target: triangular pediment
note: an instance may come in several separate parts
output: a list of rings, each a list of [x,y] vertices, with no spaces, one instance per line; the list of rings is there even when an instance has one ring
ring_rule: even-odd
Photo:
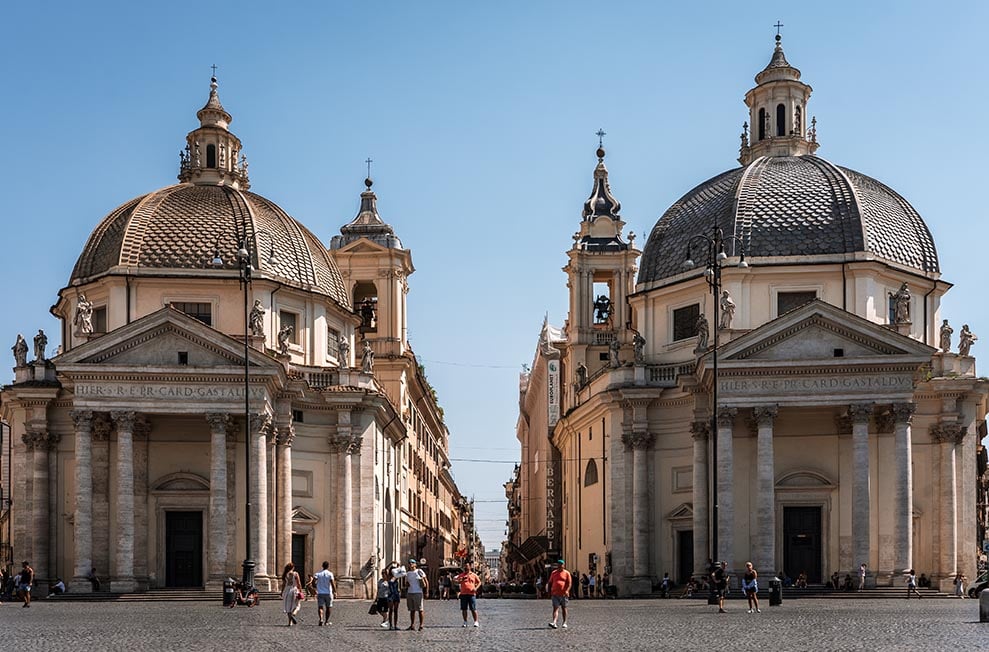
[[[851,359],[865,359],[883,356],[900,356],[908,358],[930,359],[935,349],[884,326],[879,325],[819,300],[815,300],[772,321],[767,323],[722,347],[718,362],[745,361],[785,361]]]
[[[693,509],[691,503],[683,503],[671,511],[667,517],[670,520],[692,520],[693,516]]]
[[[388,252],[389,249],[369,239],[362,237],[335,251],[343,253],[379,253]]]
[[[70,370],[80,365],[98,365],[119,367],[157,368],[174,366],[189,370],[197,368],[244,367],[244,344],[169,306],[150,314],[72,349],[58,357],[56,363],[59,371]],[[251,349],[248,356],[252,367],[281,368],[279,363],[261,352]],[[180,365],[178,352],[186,353],[186,361]]]

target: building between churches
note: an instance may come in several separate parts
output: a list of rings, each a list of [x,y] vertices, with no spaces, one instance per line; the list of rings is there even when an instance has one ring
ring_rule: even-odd
[[[384,563],[422,557],[430,574],[451,561],[466,539],[459,506],[463,500],[450,472],[449,435],[434,393],[407,340],[407,280],[414,271],[410,252],[378,214],[370,177],[361,196],[359,213],[325,248],[318,237],[268,199],[249,191],[248,165],[239,139],[229,130],[231,115],[221,106],[214,77],[208,99],[180,157],[179,182],[123,203],[97,224],[51,310],[61,323],[60,352],[51,358],[40,340],[29,362],[25,342],[15,346],[15,381],[2,389],[2,418],[12,428],[12,460],[2,468],[12,488],[0,531],[13,533],[5,545],[6,564],[31,559],[40,582],[58,576],[69,578],[72,592],[88,592],[91,568],[117,593],[153,588],[215,586],[229,576],[240,576],[243,559],[251,560],[257,586],[275,589],[284,565],[291,561],[304,577],[328,559],[342,596],[361,595]]]
[[[867,585],[898,583],[912,567],[946,588],[957,571],[974,578],[981,543],[976,536],[976,460],[985,426],[987,383],[976,376],[972,332],[943,318],[939,302],[952,285],[943,280],[933,239],[922,218],[902,196],[875,179],[819,157],[816,123],[808,108],[811,89],[786,59],[779,38],[770,60],[744,98],[749,109],[737,167],[704,182],[676,201],[654,225],[642,252],[627,235],[600,147],[593,185],[565,265],[570,309],[559,339],[544,325],[532,370],[522,378],[518,432],[523,452],[518,472],[507,485],[514,538],[505,549],[516,573],[538,572],[546,556],[562,555],[573,569],[606,574],[621,595],[649,594],[667,571],[678,583],[707,572],[710,557],[726,561],[736,577],[747,560],[765,577],[781,571],[815,583],[868,566]]]

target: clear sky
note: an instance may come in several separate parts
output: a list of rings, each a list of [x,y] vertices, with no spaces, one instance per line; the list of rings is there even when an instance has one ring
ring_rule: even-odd
[[[519,452],[515,436],[519,365],[531,362],[543,316],[562,326],[568,303],[562,266],[591,184],[597,129],[605,128],[611,184],[630,229],[640,235],[683,193],[707,178],[735,166],[741,125],[747,117],[742,98],[771,56],[776,20],[782,20],[785,55],[815,90],[807,112],[818,117],[819,155],[882,180],[905,196],[924,216],[938,244],[944,280],[957,284],[945,299],[943,316],[987,337],[972,352],[989,345],[982,241],[989,229],[978,193],[986,188],[987,90],[984,26],[989,22],[989,2],[835,2],[773,5],[732,2],[365,2],[112,3],[24,2],[5,6],[0,37],[4,92],[0,110],[0,174],[4,191],[2,272],[8,288],[0,318],[0,342],[44,328],[56,347],[59,331],[48,312],[92,229],[107,212],[130,198],[175,182],[179,151],[207,95],[211,64],[217,64],[221,98],[250,161],[252,190],[273,199],[326,242],[357,213],[366,157],[371,156],[381,215],[412,250],[417,271],[410,279],[410,338],[447,413],[454,473],[463,492],[478,499],[478,525],[486,547],[497,547],[504,533],[503,488]]]

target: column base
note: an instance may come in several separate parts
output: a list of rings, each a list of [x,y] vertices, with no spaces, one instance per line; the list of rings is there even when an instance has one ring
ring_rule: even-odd
[[[110,581],[110,592],[117,593],[132,593],[136,591],[137,587],[137,581],[133,578],[123,578],[119,579],[115,579]]]
[[[652,581],[650,577],[635,576],[624,578],[618,587],[622,597],[628,597],[652,595]]]
[[[358,579],[351,577],[344,577],[336,579],[338,593],[340,597],[349,598],[356,598],[364,596],[357,595],[358,585]]]
[[[273,590],[281,590],[280,582],[275,578],[267,576],[256,575],[254,581],[255,588],[262,592],[269,592]]]
[[[69,587],[72,593],[88,594],[93,592],[92,583],[87,577],[71,577],[71,583]]]

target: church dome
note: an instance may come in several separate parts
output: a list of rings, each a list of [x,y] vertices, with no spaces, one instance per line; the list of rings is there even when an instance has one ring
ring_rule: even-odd
[[[91,282],[101,276],[118,272],[130,274],[159,270],[163,274],[180,272],[188,278],[198,271],[208,277],[216,268],[212,262],[218,254],[223,262],[219,269],[238,270],[237,253],[243,240],[248,250],[255,273],[306,291],[325,295],[349,310],[351,303],[338,268],[317,237],[273,202],[249,190],[248,162],[240,141],[228,128],[232,118],[219,101],[217,78],[211,78],[208,102],[196,113],[201,125],[187,134],[185,149],[179,153],[179,183],[130,200],[107,215],[92,233],[74,267],[70,283],[74,285]]]
[[[800,80],[800,72],[786,61],[778,35],[770,64],[756,76],[757,85],[745,95],[750,114],[741,134],[740,166],[699,184],[674,203],[653,227],[642,255],[638,283],[656,286],[684,271],[682,266],[688,257],[688,241],[698,234],[710,235],[715,225],[726,235],[726,253],[730,256],[744,255],[748,258],[774,258],[784,264],[876,259],[926,274],[939,274],[939,263],[933,239],[921,216],[904,198],[884,184],[864,174],[834,164],[814,154],[818,148],[816,118],[806,121],[811,88]]]
[[[72,272],[72,283],[84,283],[114,271],[116,267],[168,270],[200,270],[207,276],[213,269],[210,262],[218,252],[226,269],[237,269],[237,252],[240,240],[245,234],[256,274],[270,277],[298,288],[326,295],[344,307],[350,307],[350,301],[338,269],[317,237],[273,202],[257,194],[228,185],[202,185],[179,183],[131,200],[108,214],[93,231]],[[272,251],[276,254],[273,264],[268,260]]]

